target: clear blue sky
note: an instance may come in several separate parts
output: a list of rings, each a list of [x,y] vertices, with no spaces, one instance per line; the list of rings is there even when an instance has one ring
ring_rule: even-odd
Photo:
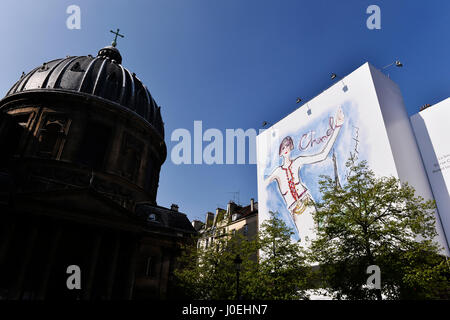
[[[230,192],[240,191],[240,201],[245,204],[257,196],[256,165],[173,165],[170,160],[170,152],[175,143],[170,141],[171,132],[177,128],[193,129],[193,120],[203,120],[203,128],[260,128],[262,121],[277,122],[296,108],[295,99],[298,95],[308,100],[331,84],[330,72],[346,75],[367,61],[380,68],[400,58],[404,65],[403,69],[389,68],[390,77],[400,85],[409,115],[416,113],[420,105],[428,103],[432,104],[450,96],[450,23],[450,0],[413,1],[366,1],[362,0],[326,1],[207,0],[86,1],[74,0],[32,1],[4,0],[0,4],[1,73],[0,80],[0,95],[4,95],[21,74],[46,61],[71,55],[96,54],[101,47],[110,44],[112,37],[108,30],[119,28],[125,36],[117,45],[123,56],[123,65],[135,73],[146,84],[162,110],[169,156],[162,168],[157,203],[166,207],[175,202],[192,219],[197,218],[204,219],[206,211],[214,211],[217,206],[224,207],[233,196]],[[367,30],[366,25],[366,7],[375,3],[381,7],[381,30]],[[81,30],[66,29],[66,9],[71,3],[81,7]]]

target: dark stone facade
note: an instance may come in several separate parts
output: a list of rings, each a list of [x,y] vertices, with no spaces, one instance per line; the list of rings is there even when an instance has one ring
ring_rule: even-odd
[[[138,299],[170,297],[168,285],[181,244],[188,242],[195,231],[186,216],[175,208],[169,209],[158,206],[156,200],[160,169],[167,156],[160,108],[140,80],[121,65],[122,56],[115,47],[104,47],[97,56],[69,57],[48,62],[21,77],[0,102],[0,249],[0,299]],[[82,290],[69,290],[66,285],[68,265],[77,265],[81,268]]]

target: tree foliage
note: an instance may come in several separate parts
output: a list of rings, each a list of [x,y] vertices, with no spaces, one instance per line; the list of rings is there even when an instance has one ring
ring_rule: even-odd
[[[191,246],[184,248],[183,253],[178,262],[178,267],[174,272],[176,284],[183,292],[185,298],[212,300],[227,300],[236,298],[236,270],[234,262],[235,257],[239,254],[242,260],[240,275],[240,289],[247,287],[247,275],[255,270],[256,266],[256,261],[251,258],[256,251],[256,243],[252,241],[248,242],[242,236],[238,235],[234,237],[226,237],[218,238],[208,248]]]
[[[320,187],[323,197],[316,205],[317,209],[314,218],[318,226],[318,233],[310,248],[310,258],[320,264],[320,275],[324,281],[324,285],[335,298],[360,299],[381,299],[382,295],[392,299],[405,298],[435,298],[448,287],[449,270],[444,257],[439,255],[439,247],[432,241],[436,234],[434,212],[435,206],[433,201],[428,201],[416,196],[413,188],[393,177],[376,177],[365,161],[357,162],[351,158],[347,163],[348,175],[346,184],[341,187],[331,177],[321,175]],[[381,290],[375,290],[365,287],[368,276],[366,270],[369,265],[378,265],[381,270]]]
[[[252,275],[251,288],[248,293],[250,297],[258,299],[284,300],[297,299],[303,299],[307,298],[305,291],[308,285],[308,268],[305,263],[305,258],[299,243],[292,241],[291,237],[293,233],[292,229],[288,228],[284,221],[279,218],[276,213],[270,212],[271,218],[263,222],[259,236],[258,248],[260,249],[260,256],[258,268]]]
[[[241,235],[223,237],[215,240],[213,245],[207,248],[199,247],[193,247],[185,248],[183,256],[179,259],[179,268],[174,272],[176,282],[183,290],[186,297],[197,299],[205,299],[220,300],[236,298],[236,269],[233,261],[238,253],[243,260],[240,273],[240,289],[241,297],[245,299],[295,299],[307,297],[303,294],[307,278],[307,269],[304,264],[304,260],[298,244],[291,242],[292,231],[272,212],[271,218],[264,223],[257,237],[252,240],[247,240]]]

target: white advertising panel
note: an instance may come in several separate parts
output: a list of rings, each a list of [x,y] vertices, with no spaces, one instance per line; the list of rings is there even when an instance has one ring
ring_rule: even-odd
[[[450,98],[449,98],[412,116],[411,121],[413,127],[417,142],[419,146],[426,171],[438,209],[439,216],[447,243],[450,232],[450,147],[449,139],[450,135],[448,129],[450,118]]]
[[[270,217],[270,212],[276,212],[294,232],[293,240],[307,246],[309,241],[315,238],[315,227],[312,215],[315,208],[306,204],[313,204],[321,199],[319,188],[320,175],[335,176],[341,185],[346,183],[347,169],[345,163],[353,153],[360,160],[365,160],[378,176],[393,176],[409,182],[418,190],[418,194],[430,200],[432,196],[398,86],[367,62],[356,70],[257,136],[257,164],[259,219],[260,224]],[[406,166],[412,170],[405,170]]]
[[[260,224],[269,217],[269,211],[277,212],[295,232],[294,239],[305,243],[313,238],[315,233],[312,216],[313,206],[306,206],[307,202],[312,203],[321,199],[318,182],[321,175],[337,176],[341,184],[345,183],[346,175],[345,163],[352,153],[357,155],[360,160],[367,160],[370,166],[380,175],[397,175],[394,161],[368,64],[364,65],[262,133],[257,137],[258,171],[258,193]]]

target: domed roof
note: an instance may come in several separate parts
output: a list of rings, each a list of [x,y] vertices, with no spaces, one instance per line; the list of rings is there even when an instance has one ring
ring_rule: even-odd
[[[132,73],[121,65],[122,58],[118,49],[112,46],[108,46],[101,49],[96,58],[90,55],[84,56],[69,56],[44,63],[27,74],[22,75],[20,79],[8,92],[6,96],[30,90],[44,90],[48,89],[70,91],[83,93],[103,98],[118,104],[133,111],[152,124],[163,137],[163,124],[159,107],[150,94],[146,86]]]

